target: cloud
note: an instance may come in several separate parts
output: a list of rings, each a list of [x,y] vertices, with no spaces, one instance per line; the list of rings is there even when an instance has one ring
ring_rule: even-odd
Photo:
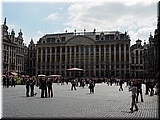
[[[154,31],[157,25],[157,3],[156,1],[152,2],[148,1],[142,1],[134,0],[136,1],[130,3],[125,0],[121,0],[120,2],[116,1],[113,2],[109,1],[95,1],[91,2],[87,1],[72,3],[68,8],[68,14],[69,16],[66,23],[64,25],[66,26],[67,30],[72,30],[76,29],[78,33],[78,31],[83,31],[84,27],[87,31],[93,31],[94,28],[96,28],[96,31],[102,31],[118,30],[122,32],[128,31],[130,34],[131,41],[133,41],[132,44],[139,38],[140,39],[145,39],[147,40],[149,36],[149,33]]]
[[[56,20],[58,17],[58,13],[53,13],[49,15],[48,16],[48,17],[44,19],[47,20]]]

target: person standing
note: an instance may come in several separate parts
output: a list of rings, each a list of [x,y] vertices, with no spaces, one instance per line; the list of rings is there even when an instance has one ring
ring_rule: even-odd
[[[50,78],[49,77],[47,81],[48,91],[48,97],[53,97],[53,93],[52,84],[52,79]]]
[[[6,88],[6,83],[7,79],[6,81],[6,76],[4,76],[3,79],[3,88]]]
[[[146,89],[145,94],[148,95],[149,89],[149,79],[145,79],[145,84],[146,88],[145,91]]]
[[[9,88],[10,82],[9,76],[7,76],[7,88]]]
[[[47,99],[47,90],[46,79],[44,78],[42,78],[41,85],[41,98],[42,98],[46,97]]]
[[[73,87],[76,91],[76,81],[77,80],[73,79],[71,81],[72,87],[71,85],[71,90],[73,90]]]
[[[15,87],[15,83],[16,81],[14,77],[12,77],[11,81],[12,85],[10,85]]]
[[[85,83],[85,79],[83,77],[82,82],[82,86],[84,89]]]
[[[34,89],[35,81],[32,79],[30,79],[30,85],[31,91],[30,95],[33,96],[34,96]]]
[[[150,96],[153,96],[154,94],[154,88],[153,90],[154,86],[154,80],[152,78],[150,81],[150,88],[151,92],[150,90]]]
[[[29,78],[27,78],[26,83],[26,97],[29,97],[29,92],[30,82]]]
[[[138,106],[137,106],[135,101],[136,101],[137,87],[136,83],[137,82],[133,81],[133,85],[131,85],[131,88],[130,86],[129,91],[132,91],[132,99],[131,108],[130,109],[132,113],[133,111],[134,106],[135,107],[135,111],[138,111]]]
[[[94,90],[95,84],[93,80],[90,80],[89,84],[90,94],[93,93],[94,95]]]

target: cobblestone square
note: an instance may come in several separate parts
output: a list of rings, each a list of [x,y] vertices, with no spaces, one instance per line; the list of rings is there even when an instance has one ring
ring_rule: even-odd
[[[128,91],[128,88],[123,85],[123,91],[118,91],[119,87],[114,84],[111,86],[109,86],[105,83],[96,84],[95,89],[95,93],[90,95],[89,91],[88,86],[83,87],[77,87],[77,90],[70,91],[71,84],[65,85],[54,83],[53,86],[54,94],[54,98],[41,98],[40,95],[41,92],[39,88],[35,86],[35,91],[37,95],[33,97],[25,97],[25,85],[17,85],[16,87],[2,88],[2,107],[3,105],[2,114],[2,118],[66,118],[64,119],[71,118],[98,118],[102,119],[104,118],[111,119],[109,118],[120,119],[143,119],[141,118],[148,119],[158,119],[159,117],[158,100],[158,96],[156,95],[153,96],[145,95],[145,85],[142,85],[144,102],[139,102],[137,103],[139,110],[132,113],[130,113],[131,99],[131,92]],[[140,101],[140,95],[139,98]]]

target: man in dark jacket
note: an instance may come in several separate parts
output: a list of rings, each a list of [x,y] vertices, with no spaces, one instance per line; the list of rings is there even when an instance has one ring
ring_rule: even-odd
[[[143,102],[142,87],[142,81],[140,80],[138,80],[136,81],[137,85],[137,91],[136,102],[138,102],[138,97],[140,92],[141,99],[141,102]]]
[[[26,97],[29,97],[29,92],[30,82],[29,78],[27,78],[26,83]]]
[[[93,93],[94,95],[94,90],[95,84],[94,80],[90,80],[89,84],[90,94]]]
[[[120,79],[119,84],[120,86],[119,91],[122,90],[123,92],[122,84],[123,86],[123,79]]]
[[[44,78],[42,78],[41,85],[41,98],[44,98],[44,94],[46,98],[47,96],[47,88],[46,79]]]
[[[31,96],[34,96],[34,89],[35,81],[32,79],[30,79],[30,84],[31,92]]]
[[[73,79],[71,81],[72,87],[71,85],[71,90],[73,90],[73,87],[76,91],[76,81],[77,80]]]
[[[48,90],[48,94],[49,96],[47,97],[53,97],[53,93],[52,84],[52,79],[50,78],[48,78],[47,82]]]

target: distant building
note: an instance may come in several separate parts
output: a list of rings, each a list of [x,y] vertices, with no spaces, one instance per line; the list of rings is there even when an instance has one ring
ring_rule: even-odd
[[[36,74],[36,45],[33,41],[33,39],[31,39],[30,44],[28,46],[28,65],[27,72],[28,70],[28,75],[33,76],[37,75]]]
[[[118,31],[100,32],[96,32],[95,28],[93,32],[86,32],[86,30],[84,30],[84,32],[79,33],[73,32],[75,33],[67,33],[55,34],[47,34],[40,38],[36,46],[37,51],[36,56],[36,75],[41,74],[47,74],[45,75],[54,74],[60,74],[63,76],[73,76],[73,73],[69,72],[66,71],[66,69],[75,67],[80,68],[85,70],[85,72],[80,72],[76,73],[76,76],[93,77],[104,77],[109,76],[124,77],[124,78],[129,76],[130,70],[129,64],[130,58],[130,39],[129,35],[125,32],[126,33],[122,33]]]
[[[144,73],[145,77],[151,78],[155,78],[158,72],[159,70],[160,72],[160,66],[159,53],[160,41],[159,43],[160,37],[160,21],[159,12],[160,6],[160,2],[158,2],[158,12],[157,25],[157,29],[155,29],[154,34],[154,35],[153,37],[150,33],[149,39],[149,43],[147,45],[145,42],[144,47]]]
[[[8,31],[8,26],[6,24],[6,19],[5,17],[4,24],[2,26],[2,70],[4,74],[6,73],[13,72],[20,73],[25,71],[24,68],[24,58],[25,54],[24,54],[26,49],[25,49],[26,47],[24,43],[22,42],[24,41],[22,36],[23,34],[20,28],[20,32],[18,33],[18,37],[15,36],[15,32],[12,28],[11,35]]]
[[[138,39],[136,42],[136,44],[135,44],[130,47],[130,51],[131,55],[130,54],[131,58],[130,71],[131,78],[143,78],[143,61],[144,63],[143,58],[143,46],[141,44],[142,41]]]

